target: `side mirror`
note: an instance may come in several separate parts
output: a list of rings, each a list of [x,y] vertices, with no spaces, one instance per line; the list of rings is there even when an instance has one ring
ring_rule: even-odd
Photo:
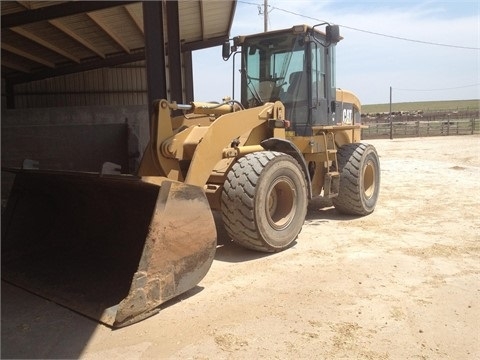
[[[326,28],[326,39],[327,43],[338,43],[342,38],[340,35],[339,26],[337,25],[327,25]]]
[[[228,59],[230,57],[231,53],[231,48],[230,43],[228,40],[224,42],[222,46],[222,56],[224,60]]]

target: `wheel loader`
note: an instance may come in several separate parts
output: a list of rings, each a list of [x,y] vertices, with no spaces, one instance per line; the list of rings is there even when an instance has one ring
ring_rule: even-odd
[[[361,142],[360,102],[353,93],[335,87],[335,46],[342,39],[337,25],[320,24],[313,27],[302,25],[282,30],[235,38],[223,47],[224,60],[238,51],[241,55],[241,101],[225,98],[221,103],[198,102],[179,104],[162,99],[157,101],[151,123],[150,141],[146,148],[137,174],[92,173],[26,169],[8,169],[17,175],[2,220],[2,275],[3,279],[113,327],[129,325],[156,313],[163,303],[195,287],[208,272],[216,252],[216,230],[212,211],[219,211],[227,232],[233,241],[249,249],[265,252],[277,252],[292,246],[304,223],[308,201],[317,196],[329,197],[338,212],[363,216],[374,211],[379,193],[380,179],[379,159],[375,147]]]

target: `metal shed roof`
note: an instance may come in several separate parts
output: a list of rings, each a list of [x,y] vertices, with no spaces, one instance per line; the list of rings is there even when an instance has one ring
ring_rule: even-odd
[[[25,82],[102,67],[116,65],[145,59],[145,42],[142,3],[137,1],[1,1],[1,54],[2,78],[7,79],[12,84]],[[183,52],[219,45],[228,37],[233,19],[236,1],[212,0],[178,0],[180,41]]]

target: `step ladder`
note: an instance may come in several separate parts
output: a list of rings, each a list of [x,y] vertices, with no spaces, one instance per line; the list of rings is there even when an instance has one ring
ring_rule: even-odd
[[[326,131],[327,132],[323,132],[323,138],[325,151],[326,161],[326,166],[327,170],[324,177],[323,194],[324,197],[332,198],[338,196],[340,179],[339,166],[338,168],[337,150],[335,142],[335,133]]]

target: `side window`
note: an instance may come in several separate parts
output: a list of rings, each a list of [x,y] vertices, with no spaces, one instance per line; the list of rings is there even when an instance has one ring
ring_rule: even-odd
[[[306,100],[307,93],[306,80],[306,74],[304,70],[304,52],[302,48],[298,51],[293,51],[291,57],[290,65],[285,73],[285,85],[286,89],[285,94],[283,101],[288,102],[303,100]]]
[[[314,103],[321,100],[326,98],[325,81],[325,70],[324,51],[323,47],[319,46],[315,45],[315,46],[312,50],[312,94]]]

